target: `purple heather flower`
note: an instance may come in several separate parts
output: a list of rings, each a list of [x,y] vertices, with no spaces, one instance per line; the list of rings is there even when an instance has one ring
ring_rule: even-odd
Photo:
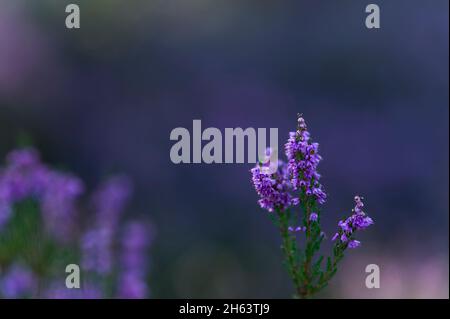
[[[11,151],[6,157],[6,161],[9,166],[12,167],[28,167],[40,164],[40,159],[39,154],[35,149],[31,148],[22,148],[24,149],[19,149]]]
[[[84,187],[82,181],[75,176],[58,172],[50,172],[48,175],[48,184],[42,197],[41,208],[45,224],[48,230],[59,239],[64,240],[69,239],[72,237],[78,211],[76,206],[78,198],[84,191]]]
[[[93,196],[93,205],[96,212],[96,221],[97,225],[110,228],[114,231],[125,208],[132,193],[132,184],[128,177],[124,176],[114,176],[103,182]]]
[[[146,254],[151,243],[153,232],[149,225],[135,221],[128,224],[125,229],[122,240],[121,267],[121,272],[119,282],[118,296],[122,298],[145,298],[148,294],[148,287],[146,281],[148,265],[148,256]]]
[[[314,222],[318,220],[318,214],[314,212],[313,211],[310,215],[309,219],[310,221],[314,221]]]
[[[362,197],[358,196],[355,196],[355,200],[356,204],[352,215],[343,221],[339,221],[338,225],[340,229],[332,238],[333,241],[340,237],[341,242],[348,242],[348,248],[355,248],[359,246],[360,242],[355,240],[351,238],[355,231],[365,229],[374,223],[371,217],[366,215],[362,209],[364,207],[364,203],[362,201]]]
[[[110,230],[103,228],[94,229],[87,232],[83,235],[81,243],[82,259],[82,266],[83,270],[97,273],[101,275],[105,275],[111,272],[113,263],[112,248],[112,240],[113,238]]]
[[[40,174],[44,167],[39,161],[38,153],[32,149],[21,149],[10,152],[7,156],[6,166],[0,172],[0,198],[4,201],[10,202],[10,204],[24,199],[28,197],[37,196],[42,189],[43,185],[39,183]]]
[[[82,237],[82,265],[85,270],[95,272],[101,275],[106,275],[112,271],[113,261],[113,249],[118,223],[128,200],[132,192],[131,182],[126,176],[114,176],[103,182],[93,196],[92,202],[96,213],[93,227]]]
[[[355,240],[351,240],[350,242],[349,240],[348,247],[351,248],[355,248],[359,247],[361,243],[359,242],[361,241]]]
[[[272,174],[264,173],[259,164],[251,170],[252,174],[252,180],[257,193],[260,197],[259,203],[262,208],[272,212],[278,209],[282,211],[291,206],[296,205],[299,203],[298,199],[291,196],[289,192],[292,188],[291,184],[287,178],[287,167],[285,163],[281,161],[278,161],[278,168],[276,173]]]
[[[347,221],[339,221],[338,226],[345,232],[351,232],[352,230]]]
[[[299,114],[298,121],[298,127],[296,132],[290,132],[288,141],[285,145],[285,150],[288,161],[288,171],[294,190],[300,189],[308,196],[314,196],[321,205],[326,201],[326,195],[320,182],[320,175],[317,171],[317,167],[322,158],[318,153],[319,144],[311,142],[309,133],[304,119]]]
[[[37,283],[36,279],[33,273],[28,269],[19,265],[12,265],[4,276],[4,277],[0,279],[0,294],[5,298],[17,298],[30,297],[34,295],[36,291]]]
[[[18,202],[31,197],[40,203],[45,225],[51,233],[63,239],[70,236],[72,221],[76,212],[75,205],[75,201],[79,195],[83,192],[83,186],[80,180],[76,177],[53,170],[44,165],[40,160],[38,152],[31,148],[25,148],[12,151],[6,157],[6,167],[0,170],[0,225],[6,223],[13,205]]]
[[[118,297],[125,299],[141,299],[145,298],[148,294],[148,287],[143,277],[138,274],[131,272],[129,273],[122,274],[119,280],[119,287]]]

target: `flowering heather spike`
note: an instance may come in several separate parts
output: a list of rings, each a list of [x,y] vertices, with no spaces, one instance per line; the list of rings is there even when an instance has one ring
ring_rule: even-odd
[[[307,128],[304,118],[299,114],[298,119],[298,127],[296,132],[290,132],[288,141],[285,145],[285,150],[288,161],[288,170],[294,190],[300,189],[308,196],[314,196],[321,205],[326,201],[326,195],[320,182],[320,175],[317,171],[317,167],[322,158],[318,153],[319,143],[312,143],[310,139],[310,134]]]
[[[81,245],[82,247],[82,262],[84,269],[103,275],[111,273],[113,264],[113,250],[114,239],[119,221],[127,202],[130,197],[132,192],[132,188],[130,180],[124,176],[115,176],[110,178],[101,184],[98,190],[94,193],[92,201],[96,214],[93,228],[84,234]]]
[[[338,264],[343,257],[345,249],[358,247],[362,244],[354,238],[355,231],[364,229],[373,224],[373,220],[363,212],[364,205],[360,196],[355,197],[356,204],[352,215],[348,218],[339,222],[339,230],[333,236],[331,240],[335,242],[331,256],[327,258],[326,268],[322,270],[322,263],[324,256],[316,258],[322,242],[327,236],[321,229],[319,217],[320,213],[318,206],[326,201],[326,195],[320,182],[320,175],[316,169],[322,158],[318,153],[319,144],[311,141],[310,134],[304,119],[300,113],[297,120],[297,130],[290,133],[285,148],[288,164],[280,164],[276,173],[269,175],[262,172],[258,165],[251,170],[253,183],[260,198],[259,205],[270,212],[276,210],[278,214],[273,217],[282,237],[282,249],[285,256],[285,261],[296,290],[296,297],[307,298],[324,288],[336,273]],[[295,214],[289,210],[281,214],[286,208],[298,204],[301,199],[300,209],[302,214]],[[304,249],[299,247],[298,238],[305,236]],[[297,217],[302,221],[301,226],[289,226],[293,223],[297,223]]]
[[[117,226],[117,224],[130,198],[133,191],[131,182],[127,176],[119,175],[110,178],[100,185],[99,189],[95,193],[93,197],[93,204],[96,211],[96,223],[105,227],[110,227],[113,231]]]
[[[83,184],[77,177],[51,169],[45,165],[40,161],[38,152],[31,148],[25,148],[12,151],[6,157],[7,166],[0,170],[0,226],[6,223],[9,218],[12,206],[16,203],[29,198],[35,199],[40,203],[45,225],[49,231],[60,239],[66,239],[70,236],[76,213],[75,202],[77,198],[83,191]]]
[[[298,205],[298,199],[291,196],[289,191],[293,188],[287,178],[287,167],[285,163],[279,160],[278,165],[277,173],[271,174],[263,173],[259,164],[251,170],[253,184],[260,198],[258,202],[262,208],[272,212],[277,209],[282,211],[291,206]]]
[[[40,158],[39,154],[35,149],[31,148],[22,148],[24,149],[19,149],[11,151],[6,157],[7,164],[11,167],[19,168],[28,167],[40,164]]]
[[[113,260],[112,251],[112,237],[110,232],[108,229],[100,228],[98,229],[94,229],[89,231],[84,234],[81,241],[82,263],[82,268],[87,271],[95,272],[101,275],[107,275],[112,269]]]
[[[333,241],[340,237],[340,241],[345,243],[348,242],[348,248],[355,248],[360,246],[360,242],[349,238],[353,238],[355,231],[359,230],[363,230],[373,224],[373,219],[366,215],[362,209],[364,207],[364,203],[362,201],[363,198],[359,196],[355,196],[355,207],[352,215],[343,221],[339,221],[338,225],[340,230],[333,237]]]
[[[121,272],[119,282],[118,296],[122,298],[145,298],[148,294],[148,286],[146,282],[148,262],[146,253],[152,240],[152,231],[150,226],[137,222],[130,222],[126,227],[122,241]]]
[[[43,181],[47,171],[44,165],[40,163],[38,153],[32,149],[23,149],[10,152],[7,156],[6,166],[0,170],[0,200],[11,204],[29,197],[35,197],[41,194],[46,185]]]
[[[78,197],[84,192],[84,185],[80,179],[72,175],[55,172],[50,172],[48,175],[48,184],[42,197],[41,209],[47,229],[60,240],[65,240],[69,239],[73,236],[74,226],[78,212],[76,205]]]

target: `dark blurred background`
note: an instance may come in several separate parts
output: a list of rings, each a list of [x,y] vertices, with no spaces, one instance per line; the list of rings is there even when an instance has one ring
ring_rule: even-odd
[[[203,127],[278,127],[281,146],[290,131],[295,129],[297,112],[303,112],[315,140],[321,144],[323,182],[329,197],[323,212],[324,229],[331,236],[338,220],[349,213],[355,193],[366,197],[366,211],[375,219],[376,225],[361,235],[362,247],[350,253],[330,287],[320,296],[340,298],[414,298],[449,297],[448,245],[449,187],[448,0],[420,1],[374,1],[381,7],[381,30],[369,30],[364,26],[366,1],[299,1],[145,0],[49,1],[0,0],[0,156],[15,147],[20,136],[29,136],[48,162],[66,167],[93,185],[103,176],[116,171],[128,173],[137,186],[132,210],[151,217],[158,232],[152,255],[152,296],[158,298],[187,297],[236,297],[273,298],[290,297],[293,289],[282,265],[278,232],[256,202],[257,197],[250,182],[250,164],[206,164],[174,165],[169,158],[171,129],[181,126],[192,130],[192,119],[201,119]],[[80,4],[82,28],[73,31],[65,28],[65,6],[70,3]],[[365,265],[376,263],[381,267],[381,289],[365,288]]]

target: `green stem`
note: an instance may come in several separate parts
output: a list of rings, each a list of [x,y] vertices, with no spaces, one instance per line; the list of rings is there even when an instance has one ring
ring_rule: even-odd
[[[282,212],[277,209],[277,213],[279,218],[279,227],[280,233],[282,237],[282,250],[284,254],[289,273],[292,279],[297,293],[301,296],[301,284],[296,257],[298,254],[297,247],[295,244],[295,239],[290,235],[288,230],[289,224],[288,211]]]

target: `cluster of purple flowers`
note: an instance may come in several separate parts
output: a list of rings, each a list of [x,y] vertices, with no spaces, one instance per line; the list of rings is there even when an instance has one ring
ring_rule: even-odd
[[[305,120],[299,114],[298,121],[298,128],[296,132],[291,132],[288,140],[285,146],[286,155],[288,159],[288,164],[278,160],[278,168],[276,173],[270,174],[262,170],[260,164],[251,170],[253,184],[260,198],[258,202],[261,207],[271,212],[276,209],[283,210],[299,203],[298,197],[290,194],[294,191],[300,190],[307,196],[313,196],[321,204],[325,203],[326,195],[319,181],[320,175],[317,171],[317,167],[322,158],[318,153],[318,143],[312,143],[310,139],[310,134],[307,130]],[[309,218],[313,221],[317,220],[318,215],[314,212]]]
[[[82,237],[82,263],[83,269],[102,276],[108,276],[114,271],[119,273],[117,292],[117,296],[121,298],[144,298],[148,295],[147,274],[148,266],[147,253],[154,232],[149,224],[135,221],[131,221],[125,224],[121,240],[117,243],[116,238],[120,236],[119,222],[132,192],[131,182],[124,176],[116,176],[101,185],[99,189],[93,196],[93,205],[96,213],[93,227]],[[115,264],[114,244],[121,248],[117,265]]]
[[[320,225],[320,210],[319,205],[325,203],[327,197],[320,182],[321,177],[317,170],[318,166],[322,159],[318,152],[319,144],[311,141],[310,134],[304,119],[302,115],[298,115],[297,128],[296,132],[290,132],[285,148],[288,164],[280,163],[276,174],[271,174],[266,170],[261,169],[261,163],[251,170],[253,184],[260,198],[258,202],[260,207],[271,212],[275,210],[279,213],[277,221],[283,240],[282,249],[285,255],[286,263],[296,289],[297,296],[301,298],[307,298],[314,294],[327,285],[337,270],[337,265],[343,257],[343,251],[348,248],[357,248],[361,243],[354,238],[355,231],[364,229],[373,224],[373,220],[363,212],[364,205],[361,197],[355,196],[356,205],[351,216],[344,220],[339,222],[339,230],[332,239],[335,243],[332,256],[328,257],[326,269],[321,270],[322,257],[313,265],[314,256],[320,249],[322,239],[327,238]],[[301,219],[301,225],[291,226],[292,221],[297,224],[298,215],[289,212],[281,213],[289,207],[298,203],[304,215]],[[305,240],[305,250],[298,248],[296,234],[304,234]]]
[[[107,275],[112,271],[113,263],[113,247],[118,228],[118,223],[129,199],[132,191],[130,182],[125,176],[116,176],[101,184],[98,190],[94,193],[92,202],[95,213],[93,225],[83,236],[81,241],[82,253],[82,265],[83,269],[103,275]]]
[[[298,198],[293,197],[290,193],[292,190],[292,185],[289,180],[287,166],[284,162],[278,161],[277,171],[272,174],[267,173],[261,168],[261,164],[259,164],[251,170],[253,184],[260,198],[258,202],[261,207],[271,212],[278,210],[282,211],[291,206],[299,204]]]
[[[13,259],[6,265],[0,265],[0,296],[11,298],[28,297],[63,298],[98,298],[110,296],[125,298],[148,298],[147,272],[148,268],[147,252],[152,238],[153,231],[149,224],[136,221],[128,221],[122,226],[122,217],[128,201],[132,193],[132,184],[126,176],[115,176],[102,183],[92,197],[92,207],[81,207],[79,199],[84,191],[84,186],[81,180],[73,175],[55,170],[42,163],[36,150],[29,148],[12,151],[7,156],[6,165],[0,169],[0,232],[7,227],[15,209],[15,205],[26,199],[34,199],[39,205],[45,232],[51,234],[54,240],[61,246],[79,244],[81,259],[81,269],[84,278],[81,289],[67,289],[64,284],[64,279],[52,280],[40,288],[39,294],[36,292],[35,285],[39,277],[33,273],[33,269],[17,265]],[[88,223],[90,226],[86,231],[82,231],[80,219],[82,208],[95,213]],[[117,282],[115,292],[102,290],[102,280],[109,280],[117,274]]]
[[[26,267],[22,265],[16,264],[12,264],[9,268],[5,274],[0,280],[0,295],[6,298],[20,298],[32,296],[36,292],[37,286],[37,279],[31,270]]]
[[[14,204],[28,198],[33,198],[41,203],[45,225],[51,234],[60,239],[64,239],[72,234],[73,219],[76,219],[76,202],[78,198],[84,191],[84,186],[80,179],[72,175],[54,170],[43,164],[40,160],[38,152],[31,148],[26,148],[13,151],[7,155],[6,163],[6,167],[0,169],[0,228],[7,223],[12,213]]]
[[[356,205],[351,216],[344,220],[339,221],[338,225],[340,230],[334,235],[332,239],[333,241],[338,240],[342,243],[347,243],[349,248],[354,248],[359,247],[361,243],[357,240],[353,238],[354,232],[358,230],[363,230],[373,224],[373,220],[365,214],[363,210],[364,204],[361,196],[355,196],[355,201]]]
[[[317,200],[322,205],[326,199],[326,195],[320,182],[320,175],[317,171],[318,165],[322,159],[318,152],[319,144],[311,141],[309,132],[307,129],[306,123],[303,117],[299,114],[298,119],[298,127],[296,132],[290,132],[288,141],[285,145],[285,150],[288,161],[288,168],[291,180],[294,190],[300,189],[308,196],[315,196]]]

